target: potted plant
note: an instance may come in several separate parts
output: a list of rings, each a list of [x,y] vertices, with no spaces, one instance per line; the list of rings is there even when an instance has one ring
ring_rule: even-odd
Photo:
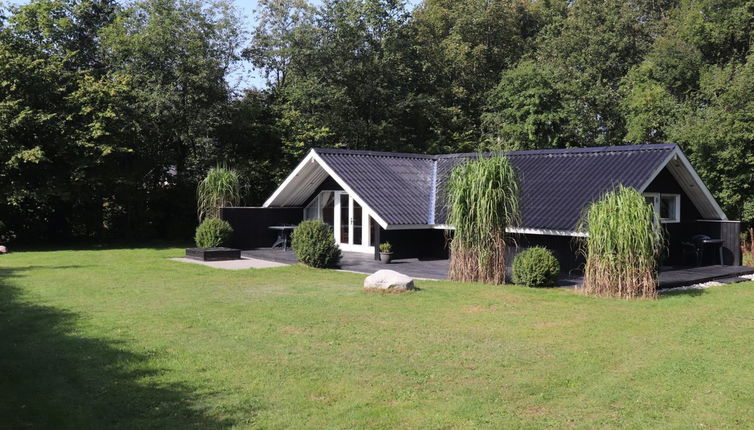
[[[393,253],[391,244],[389,242],[385,242],[380,244],[379,249],[380,247],[380,259],[383,264],[388,264],[391,262]]]

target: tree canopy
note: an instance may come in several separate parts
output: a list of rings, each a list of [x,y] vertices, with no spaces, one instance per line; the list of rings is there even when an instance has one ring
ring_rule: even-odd
[[[247,35],[244,22],[230,1],[170,0],[33,0],[27,5],[0,8],[0,241],[15,235],[19,241],[187,236],[195,221],[195,186],[211,167],[223,162],[240,173],[243,203],[259,204],[310,147],[325,147],[433,153],[498,149],[507,150],[668,142],[680,144],[729,216],[754,224],[754,113],[754,7],[746,0],[424,0],[412,8],[400,0],[260,0],[254,29]],[[267,79],[264,87],[240,90],[229,84],[232,71],[246,61]]]

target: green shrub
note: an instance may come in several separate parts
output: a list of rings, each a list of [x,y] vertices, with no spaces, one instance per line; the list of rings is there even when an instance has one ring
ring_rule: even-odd
[[[300,223],[293,231],[291,237],[291,245],[298,260],[308,266],[320,268],[331,267],[337,265],[341,257],[341,253],[335,242],[332,229],[331,227],[320,220],[308,220]]]
[[[228,222],[215,218],[207,218],[197,227],[195,237],[196,246],[202,248],[208,248],[224,246],[228,244],[234,231]]]
[[[515,284],[523,285],[533,287],[541,287],[552,286],[556,282],[560,269],[558,261],[548,249],[541,247],[531,247],[521,252],[515,256],[512,266],[512,279]]]
[[[392,251],[392,245],[388,242],[384,242],[379,245],[380,252],[383,253],[391,253]]]

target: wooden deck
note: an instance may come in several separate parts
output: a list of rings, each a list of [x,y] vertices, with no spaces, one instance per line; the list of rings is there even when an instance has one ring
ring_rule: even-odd
[[[442,280],[447,279],[449,263],[447,259],[398,259],[387,265],[373,259],[372,255],[348,252],[344,252],[339,269],[369,274],[381,269],[388,269],[398,271],[414,278]],[[754,268],[742,266],[726,266],[715,265],[696,267],[666,267],[661,270],[659,282],[659,288],[669,288],[696,284],[716,280],[729,280],[743,275],[754,274]],[[294,264],[298,261],[292,251],[288,250],[284,252],[280,249],[261,248],[242,251],[242,256],[264,260],[290,264]],[[571,287],[581,284],[582,278],[578,276],[568,276],[564,274],[558,282],[559,286]]]
[[[743,266],[729,266],[714,265],[710,266],[690,267],[682,267],[678,268],[674,267],[661,269],[659,280],[659,288],[669,288],[690,285],[717,280],[729,280],[743,275],[754,274],[754,268]]]
[[[448,273],[448,259],[396,259],[387,265],[375,260],[372,255],[350,252],[342,252],[343,256],[340,262],[340,269],[362,273],[370,274],[382,269],[388,269],[400,272],[414,278],[438,280],[447,279]],[[278,262],[294,264],[298,261],[291,250],[284,251],[278,248],[259,248],[251,250],[242,251],[242,256],[246,257]]]

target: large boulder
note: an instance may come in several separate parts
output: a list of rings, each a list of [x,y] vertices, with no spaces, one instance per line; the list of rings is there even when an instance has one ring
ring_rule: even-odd
[[[414,290],[415,288],[412,278],[398,272],[391,270],[379,270],[365,279],[364,284],[364,290],[369,291],[400,292]]]
[[[0,246],[0,254],[6,254],[8,252],[6,247],[1,245]]]

